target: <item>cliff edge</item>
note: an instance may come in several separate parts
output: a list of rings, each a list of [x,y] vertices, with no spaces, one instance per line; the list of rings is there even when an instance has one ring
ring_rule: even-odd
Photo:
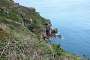
[[[54,45],[56,44],[49,45],[45,40],[41,38],[41,32],[42,34],[41,30],[43,29],[45,23],[50,22],[49,20],[41,16],[40,16],[39,12],[37,12],[35,8],[31,7],[26,7],[22,6],[17,3],[16,3],[12,0],[0,0],[0,60],[80,60],[80,57],[70,54],[64,51],[65,50],[58,45]]]

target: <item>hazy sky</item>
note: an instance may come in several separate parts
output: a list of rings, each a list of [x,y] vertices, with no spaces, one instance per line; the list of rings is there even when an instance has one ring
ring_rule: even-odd
[[[51,13],[52,14],[51,15],[58,14],[59,11],[61,15],[62,13],[63,15],[63,11],[66,15],[66,12],[68,14],[69,13],[73,13],[71,12],[76,13],[75,11],[80,12],[78,13],[82,12],[81,13],[85,10],[89,10],[88,9],[90,10],[89,6],[90,8],[90,0],[15,0],[15,1],[20,3],[22,5],[26,6],[31,7],[31,6],[36,8],[36,9],[42,13],[49,13],[47,12]],[[48,14],[46,15],[50,15],[50,14]]]
[[[79,20],[83,20],[79,22],[88,21],[90,21],[90,16],[89,18],[90,14],[90,0],[14,0],[17,2],[21,4],[22,5],[29,7],[34,7],[38,10],[36,11],[39,11],[41,15],[52,20],[59,20],[59,22],[63,22],[62,23],[64,22],[65,24],[68,24],[73,21],[77,22]],[[67,21],[65,22],[65,20],[69,20]]]

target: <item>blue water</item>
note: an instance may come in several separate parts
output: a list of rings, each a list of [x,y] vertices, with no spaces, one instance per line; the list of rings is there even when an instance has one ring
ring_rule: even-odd
[[[59,34],[61,34],[65,37],[64,38],[63,40],[59,39],[58,38],[52,41],[53,42],[57,44],[60,44],[66,51],[77,54],[77,55],[81,55],[82,56],[83,54],[90,57],[90,0],[50,0],[52,1],[48,0],[31,0],[33,1],[28,0],[22,1],[24,0],[15,0],[18,2],[22,5],[30,7],[31,6],[36,8],[38,12],[40,12],[41,15],[45,17],[50,19],[53,25],[54,26],[58,28],[59,30]]]

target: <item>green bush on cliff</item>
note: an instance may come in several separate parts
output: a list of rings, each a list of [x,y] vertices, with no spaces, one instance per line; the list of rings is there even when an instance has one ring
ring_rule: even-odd
[[[59,46],[61,45],[53,44],[52,45],[53,53],[56,55],[60,55],[58,56],[63,55],[61,54],[65,51]]]

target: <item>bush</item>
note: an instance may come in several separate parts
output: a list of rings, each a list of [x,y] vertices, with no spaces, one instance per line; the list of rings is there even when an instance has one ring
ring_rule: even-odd
[[[63,54],[62,53],[65,51],[60,47],[60,45],[53,44],[52,46],[54,54],[59,56]]]

